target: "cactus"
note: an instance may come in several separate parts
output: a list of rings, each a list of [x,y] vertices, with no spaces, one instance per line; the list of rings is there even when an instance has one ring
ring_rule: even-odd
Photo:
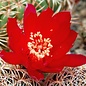
[[[7,44],[8,44],[7,39],[8,41],[8,38],[6,30],[7,21],[8,17],[17,18],[18,21],[20,25],[18,26],[22,27],[22,24],[24,9],[26,5],[26,4],[30,3],[34,5],[36,9],[38,14],[42,11],[48,7],[52,8],[53,12],[54,10],[54,14],[55,14],[60,11],[65,10],[72,10],[74,3],[74,1],[72,0],[0,0],[0,51],[2,48],[8,51],[9,50],[10,50]],[[58,72],[56,75],[56,73],[51,76],[49,75],[51,77],[47,77],[45,78],[46,80],[38,82],[37,82],[30,78],[25,69],[26,68],[22,68],[22,66],[18,65],[17,66],[13,65],[11,65],[5,62],[0,58],[0,86],[52,86],[56,85],[61,86],[63,83],[64,85],[64,78],[65,79],[67,79],[67,77],[70,72],[75,74],[76,75],[74,71],[76,71],[76,73],[80,73],[82,78],[83,76],[83,74],[81,74],[85,71],[85,66],[74,68],[65,68],[62,72],[58,74]],[[61,83],[58,79],[63,80]],[[74,75],[69,75],[72,77],[74,77]],[[66,72],[66,78],[64,75]],[[66,81],[65,83],[68,83],[67,80]],[[78,78],[79,76],[77,76],[75,77]],[[86,82],[86,79],[83,81]],[[70,83],[74,84],[72,82]],[[86,84],[84,85],[82,86],[85,86]],[[73,79],[71,79],[72,80],[73,82]],[[69,73],[68,71],[69,69]],[[46,74],[44,75],[46,76]],[[85,75],[84,78],[85,77],[86,77]],[[58,80],[58,82],[56,81]],[[65,84],[64,86],[66,86]],[[73,86],[72,84],[71,86]],[[84,70],[81,70],[82,69]]]
[[[69,67],[65,67],[62,72],[58,73],[55,73],[50,76],[49,74],[50,78],[45,82],[47,84],[43,86],[86,86],[86,65],[84,65],[82,66],[73,68]]]

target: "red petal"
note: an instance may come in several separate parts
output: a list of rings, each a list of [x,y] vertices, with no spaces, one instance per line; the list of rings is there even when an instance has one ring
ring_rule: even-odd
[[[72,67],[80,66],[84,64],[86,64],[86,56],[73,54],[68,54],[70,55],[65,55],[63,59],[62,60],[62,65]]]
[[[66,21],[66,23],[70,22],[71,18],[70,12],[66,11],[62,12],[60,12],[53,16],[54,22],[56,20],[61,26],[63,22],[64,24]]]
[[[41,69],[39,68],[43,67],[43,59],[41,58],[37,59],[39,58],[35,56],[36,55],[30,54],[29,59],[30,66],[35,69]]]
[[[26,19],[30,13],[32,13],[36,14],[36,10],[34,6],[32,4],[28,4],[25,9],[24,15],[24,19]]]
[[[5,61],[11,64],[17,65],[15,64],[21,64],[21,60],[20,57],[18,57],[15,53],[11,52],[9,52],[1,51],[0,54],[1,58]]]
[[[31,69],[30,71],[28,68],[28,74],[33,78],[36,80],[40,80],[44,79],[44,75],[40,72],[36,70]]]
[[[50,21],[51,23],[53,13],[52,9],[48,8],[42,12],[38,17],[37,20],[37,24],[36,24],[38,29],[43,35],[43,37],[49,37],[51,35],[51,31],[49,30],[51,30],[50,25]],[[45,30],[46,30],[46,31],[45,32]]]
[[[57,67],[59,66],[55,67],[51,68],[53,67],[45,67],[41,69],[41,71],[51,73],[55,73],[59,72],[64,68],[62,67]]]
[[[57,57],[54,58],[57,58],[57,59],[66,54],[72,46],[76,38],[77,34],[75,31],[71,30],[69,36],[67,37],[67,39],[58,46],[56,47],[55,45],[55,48],[53,49],[53,53],[52,54],[54,54],[57,53],[57,55],[56,55]],[[55,49],[55,50],[54,50]]]
[[[56,14],[53,18],[52,22],[51,23],[51,27],[53,31],[52,30],[52,34],[50,38],[51,38],[52,42],[53,45],[57,45],[64,41],[68,36],[70,32],[70,18],[71,20],[70,12],[60,12]]]
[[[24,47],[26,49],[27,48],[26,44],[27,46],[26,41],[26,40],[23,34],[22,35],[22,31],[18,26],[15,18],[9,18],[7,24],[7,30],[9,38],[9,45],[11,49],[17,53],[20,53],[22,49],[23,51]]]
[[[47,57],[46,59],[48,58],[48,60],[45,61],[47,63],[45,63],[47,65],[47,64],[50,65],[50,67],[53,67],[53,65],[59,63],[59,60],[64,57],[63,57],[69,50],[72,47],[73,43],[75,40],[76,39],[77,33],[75,31],[71,30],[70,33],[67,39],[62,44],[60,44],[60,46],[55,46],[55,48],[52,49],[51,53],[52,57]],[[53,63],[54,62],[56,61],[56,63]],[[49,59],[50,58],[50,59]],[[52,62],[52,63],[51,63]]]
[[[34,6],[30,4],[29,3],[26,7],[24,14],[24,29],[25,35],[29,38],[31,32],[34,32],[36,30],[35,23],[36,25],[36,20],[37,16],[36,11]]]
[[[56,68],[61,67],[67,66],[71,67],[82,66],[80,65],[86,64],[86,56],[81,55],[69,54],[70,55],[66,55],[59,59],[53,59],[49,65],[48,63],[48,67],[52,68],[51,67],[53,68],[54,66],[55,68],[58,67]]]
[[[39,31],[43,34],[43,37],[47,36],[46,37],[48,36],[48,38],[50,34],[46,34],[50,32],[51,33],[50,29],[51,30],[52,29],[48,26],[50,26],[50,22],[52,18],[53,11],[49,8],[45,11],[44,11],[37,17],[36,13],[31,13],[26,17],[28,18],[24,19],[24,24],[25,34],[28,36],[26,37],[30,36],[30,32],[34,32],[35,33]],[[46,33],[45,30],[44,29],[46,29]]]
[[[7,30],[9,38],[11,36],[18,38],[17,37],[21,36],[22,30],[18,27],[17,23],[16,18],[8,18],[7,26]],[[14,31],[15,34],[13,34]]]

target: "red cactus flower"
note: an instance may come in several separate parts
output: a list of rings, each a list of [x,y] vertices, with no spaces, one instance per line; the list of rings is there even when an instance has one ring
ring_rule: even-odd
[[[0,52],[0,56],[7,62],[11,64],[21,64],[26,67],[28,72],[31,77],[38,79],[43,79],[44,77],[43,73],[46,72],[54,73],[57,72],[61,71],[65,65],[66,66],[73,67],[82,65],[86,63],[86,57],[81,55],[69,54],[67,54],[67,53],[72,46],[75,39],[76,39],[77,33],[74,31],[70,29],[70,21],[71,17],[69,12],[60,12],[55,15],[53,15],[53,11],[49,8],[44,11],[38,16],[37,16],[35,8],[33,5],[29,4],[28,6],[27,4],[24,14],[24,28],[22,29],[20,29],[15,18],[9,18],[8,21],[7,26],[7,30],[9,38],[9,46],[12,51],[9,52],[3,51]]]

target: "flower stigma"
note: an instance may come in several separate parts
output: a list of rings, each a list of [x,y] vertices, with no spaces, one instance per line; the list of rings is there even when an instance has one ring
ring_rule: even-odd
[[[53,46],[51,43],[51,39],[49,38],[43,38],[42,34],[39,32],[38,32],[34,34],[33,33],[32,31],[30,34],[30,40],[32,41],[28,42],[28,47],[30,51],[30,54],[35,54],[33,55],[37,56],[38,59],[43,58],[46,56],[50,56],[50,50]]]

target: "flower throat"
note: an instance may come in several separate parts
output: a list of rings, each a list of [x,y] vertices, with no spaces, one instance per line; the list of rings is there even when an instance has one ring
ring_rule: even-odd
[[[43,38],[41,33],[39,32],[35,33],[35,35],[32,31],[30,34],[30,40],[32,41],[28,42],[28,47],[30,51],[30,54],[35,54],[33,55],[37,56],[38,59],[43,58],[46,56],[50,56],[50,49],[53,47],[51,43],[51,39],[49,38]]]

